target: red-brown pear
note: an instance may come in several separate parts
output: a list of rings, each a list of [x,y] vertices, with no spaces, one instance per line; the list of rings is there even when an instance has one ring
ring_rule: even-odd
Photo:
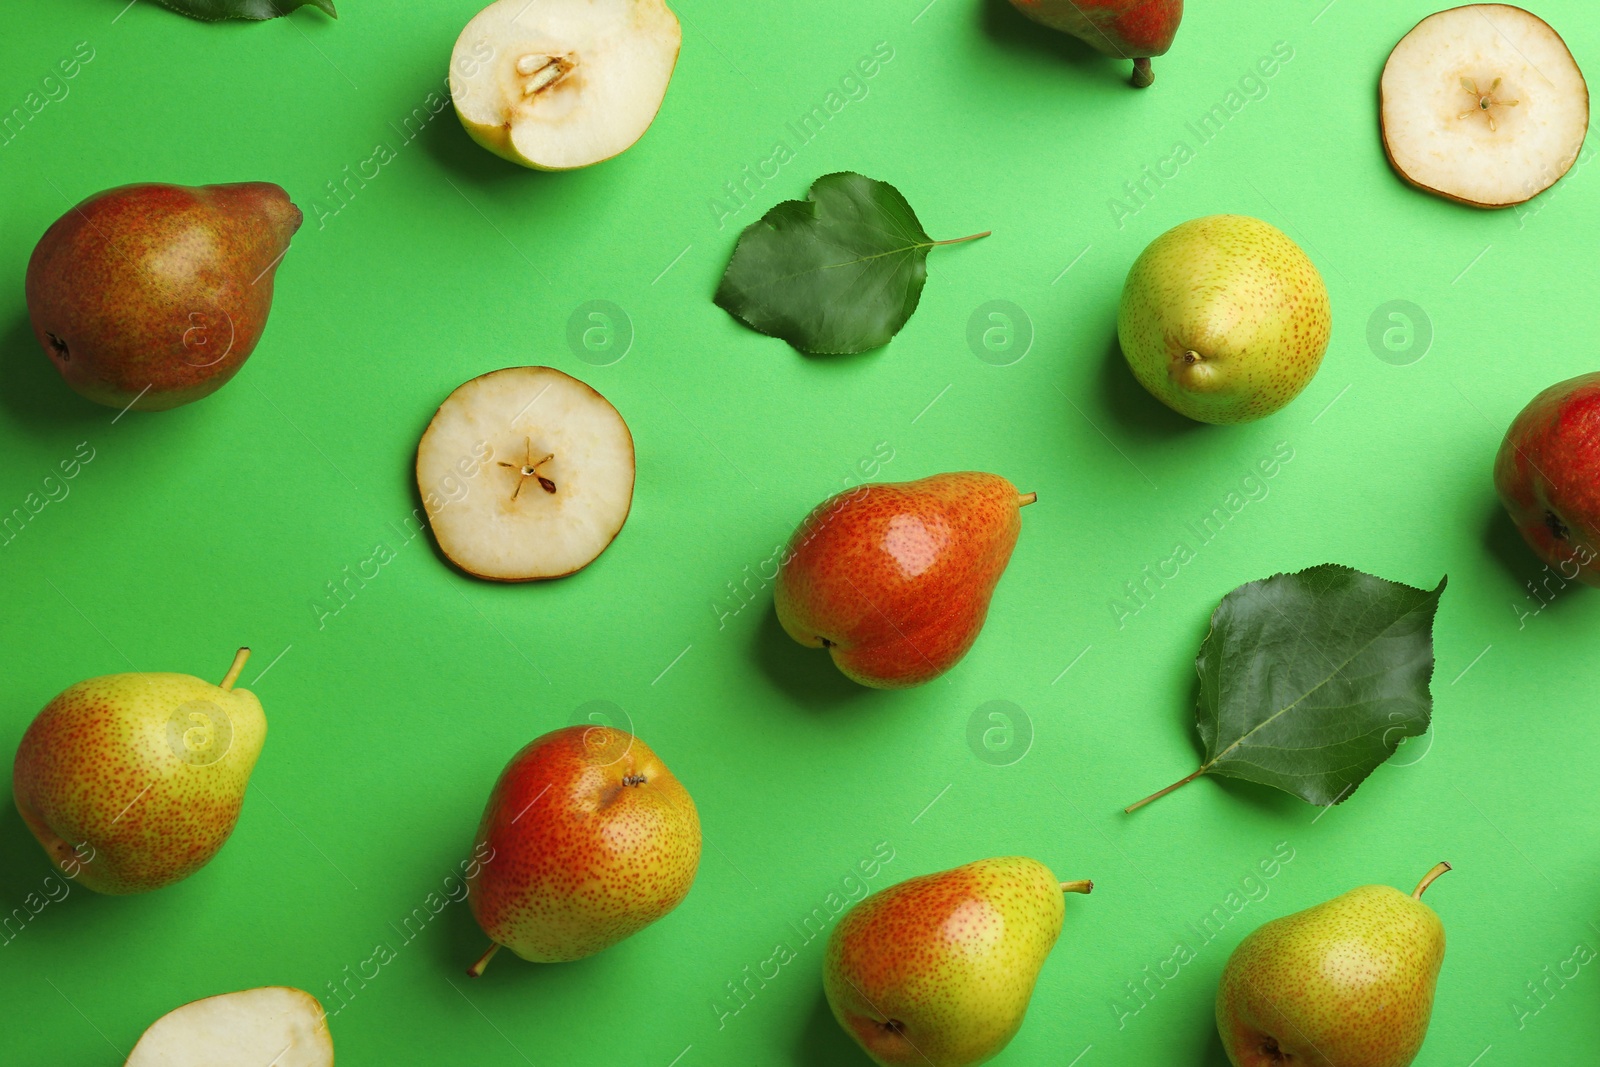
[[[1131,83],[1138,88],[1148,87],[1155,81],[1149,58],[1164,55],[1172,45],[1183,16],[1183,0],[1012,0],[1013,5],[1029,18],[1051,28],[1077,37],[1104,54],[1135,61]]]
[[[697,869],[702,841],[697,811],[687,791],[642,740],[610,727],[577,725],[545,734],[522,749],[504,770],[492,792],[477,835],[476,873],[468,878],[470,909],[494,945],[467,973],[476,978],[501,945],[524,959],[537,962],[571,961],[590,956],[626,938],[666,915],[686,897]]]
[[[803,646],[827,648],[839,669],[854,681],[876,688],[903,688],[924,684],[953,667],[972,647],[984,623],[994,589],[1007,566],[1021,529],[1020,508],[1036,499],[995,474],[964,472],[937,475],[913,482],[863,485],[834,496],[815,509],[793,535],[784,554],[775,589],[776,612],[786,632]]]
[[[1562,382],[1543,391],[1518,415],[1507,432],[1495,462],[1494,477],[1497,492],[1513,523],[1538,557],[1568,580],[1575,578],[1600,587],[1600,373],[1591,373]]]
[[[26,300],[35,336],[64,379],[87,399],[116,408],[164,410],[197,400],[219,389],[238,371],[261,338],[271,305],[275,272],[303,218],[281,187],[264,181],[199,187],[158,184],[128,185],[97,194],[68,211],[44,233],[33,253],[26,272]]]

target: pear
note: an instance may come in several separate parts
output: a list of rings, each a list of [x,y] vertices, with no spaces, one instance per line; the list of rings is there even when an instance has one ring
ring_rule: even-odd
[[[462,31],[452,54],[449,81],[458,118],[474,141],[505,159],[538,170],[566,170],[587,166],[615,156],[635,143],[651,124],[664,98],[681,46],[680,22],[662,0],[497,0],[474,17]]]
[[[879,1066],[962,1067],[987,1061],[1004,1049],[1020,1028],[1038,976],[1063,927],[1065,892],[1089,893],[1092,881],[1059,882],[1046,866],[1029,858],[1009,857],[977,861],[948,871],[912,878],[866,897],[841,919],[830,936],[824,964],[824,991],[835,1018]]]
[[[25,287],[30,320],[39,343],[69,385],[90,400],[113,407],[148,411],[168,409],[208,396],[232,378],[253,351],[264,330],[272,301],[275,272],[303,218],[279,185],[253,182],[193,188],[160,184],[129,185],[94,195],[64,214],[40,239],[28,264]]]
[[[1559,181],[1578,159],[1588,130],[1589,94],[1584,76],[1560,35],[1546,22],[1524,9],[1504,4],[1475,4],[1442,11],[1423,20],[1392,50],[1381,79],[1381,126],[1387,157],[1400,176],[1418,188],[1474,207],[1501,208],[1525,202]]]
[[[1388,886],[1362,886],[1307,910],[1268,922],[1243,939],[1225,967],[1216,1000],[1216,1019],[1222,1042],[1234,1067],[1405,1067],[1414,1061],[1427,1033],[1437,978],[1445,951],[1444,931],[1437,914],[1419,899],[1431,883],[1451,867],[1442,862],[1429,871],[1410,896]]]
[[[24,821],[60,869],[73,872],[81,885],[106,894],[131,894],[160,888],[192,875],[218,852],[235,827],[248,780],[264,742],[267,721],[255,695],[233,687],[250,652],[241,648],[220,686],[178,673],[126,673],[95,678],[69,687],[41,711],[24,735],[15,759],[13,788],[16,805]]]
[[[1515,419],[1503,439],[1494,464],[1494,480],[1499,498],[1516,527],[1539,558],[1566,579],[1577,578],[1591,586],[1600,586],[1600,436],[1600,373],[1590,373],[1556,384],[1537,395]]]
[[[686,897],[696,873],[702,844],[698,814],[689,793],[643,742],[626,732],[603,726],[577,725],[545,734],[522,749],[506,767],[493,789],[480,825],[473,855],[485,857],[468,881],[471,912],[494,944],[467,972],[477,978],[502,944],[529,962],[566,962],[594,955],[670,913]]]
[[[1122,351],[1136,378],[1152,395],[1181,414],[1206,423],[1229,424],[1259,419],[1282,408],[1303,390],[1318,370],[1331,338],[1331,311],[1327,289],[1316,267],[1294,241],[1269,223],[1243,216],[1218,215],[1185,222],[1157,238],[1136,261],[1126,281],[1119,311],[1118,330]]]
[[[126,1062],[126,1067],[334,1067],[334,1053],[324,1010],[316,998],[301,990],[284,987],[265,987],[210,997],[175,1008],[146,1030]]]
[[[419,443],[416,464],[418,487],[440,550],[466,573],[489,580],[515,582],[563,577],[584,568],[607,548],[623,526],[630,511],[635,477],[634,443],[625,421],[612,405],[591,386],[550,367],[512,367],[482,375],[459,386],[439,407]]]
[[[1013,5],[1026,16],[1046,26],[1075,36],[1104,54],[1135,61],[1131,81],[1138,88],[1148,87],[1155,81],[1149,58],[1164,55],[1171,47],[1183,17],[1183,0],[1012,0]]]
[[[803,646],[828,649],[837,667],[855,682],[875,688],[902,688],[924,684],[953,667],[971,648],[984,624],[992,594],[1009,561],[1021,529],[1020,508],[1035,501],[1036,494],[1021,494],[1012,483],[992,473],[963,472],[936,475],[913,482],[861,485],[837,495],[815,508],[787,543],[775,585],[775,610],[785,631]]]

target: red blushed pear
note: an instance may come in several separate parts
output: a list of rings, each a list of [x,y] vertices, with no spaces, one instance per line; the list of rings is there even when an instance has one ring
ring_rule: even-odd
[[[1534,552],[1568,579],[1577,578],[1590,585],[1600,586],[1600,373],[1591,373],[1557,384],[1539,394],[1515,419],[1504,438],[1495,463],[1494,476],[1497,493],[1512,520]]]
[[[251,650],[242,647],[218,685],[185,674],[146,672],[103,676],[75,684],[57,696],[36,717],[23,736],[14,761],[13,796],[20,816],[59,869],[90,890],[108,894],[133,894],[157,889],[189,877],[212,859],[229,838],[239,817],[248,782],[264,743],[267,725],[261,704],[250,691],[235,688]]]
[[[1013,5],[1026,16],[1048,27],[1077,37],[1104,54],[1134,61],[1132,84],[1140,88],[1148,87],[1155,81],[1149,58],[1164,55],[1172,45],[1183,16],[1183,0],[1012,0]]]
[[[88,399],[115,408],[164,411],[214,393],[238,371],[261,338],[272,302],[274,274],[303,218],[281,187],[264,181],[199,187],[153,184],[123,186],[90,197],[56,221],[37,243],[26,272],[26,300],[36,339],[69,385]]]
[[[493,945],[467,972],[477,978],[502,944],[531,962],[568,962],[598,953],[666,915],[684,899],[694,879],[702,846],[697,810],[687,791],[645,744],[630,734],[607,727],[577,725],[545,734],[521,750],[504,770],[494,788],[481,822],[474,854],[485,858],[468,882],[470,908]]]
[[[992,594],[1009,561],[1021,529],[1020,508],[1036,500],[1001,477],[987,473],[966,472],[937,475],[914,482],[862,485],[828,499],[808,516],[788,543],[775,587],[776,611],[785,631],[803,646],[828,649],[837,667],[853,681],[875,688],[906,688],[929,682],[954,666],[973,645],[985,621]]]
[[[830,936],[824,964],[824,991],[835,1018],[877,1064],[892,1067],[964,1067],[985,1062],[1002,1051],[1021,1027],[1037,978],[1064,925],[1064,893],[1090,893],[1092,881],[1059,882],[1046,865],[1020,856],[977,861],[954,869],[907,880],[865,898],[841,919]]]

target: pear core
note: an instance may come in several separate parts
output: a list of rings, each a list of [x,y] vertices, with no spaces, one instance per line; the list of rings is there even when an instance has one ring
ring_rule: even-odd
[[[1422,189],[1471,206],[1498,208],[1525,202],[1559,181],[1578,159],[1588,128],[1589,98],[1584,76],[1559,34],[1541,19],[1523,9],[1503,4],[1476,4],[1437,13],[1420,22],[1392,51],[1381,78],[1381,124],[1385,149],[1394,168],[1405,180]]]
[[[567,171],[613,157],[635,143],[652,122],[664,98],[682,40],[678,20],[662,0],[497,0],[467,23],[452,53],[449,80],[457,115],[471,138],[499,156],[534,169]]]
[[[624,524],[631,508],[635,458],[632,438],[622,417],[604,397],[580,380],[549,367],[517,367],[491,372],[460,385],[440,406],[418,445],[416,468],[417,485],[440,550],[463,571],[480,578],[511,582],[563,577],[585,567],[607,548]]]

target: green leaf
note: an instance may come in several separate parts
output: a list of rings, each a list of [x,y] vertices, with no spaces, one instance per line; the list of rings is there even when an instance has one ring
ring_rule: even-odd
[[[812,186],[805,201],[782,201],[742,232],[716,294],[714,302],[754,329],[782,339],[801,351],[814,354],[850,354],[882,347],[900,330],[917,307],[926,276],[925,259],[930,248],[986,236],[988,232],[950,241],[934,241],[924,232],[909,204],[893,186],[848,171],[822,176]]]
[[[215,21],[232,18],[263,20],[279,17],[303,6],[311,5],[321,10],[331,17],[338,18],[332,0],[157,0],[164,6],[179,13],[205,21]]]
[[[1425,733],[1431,722],[1432,626],[1446,579],[1430,592],[1379,578],[1345,567],[1325,564],[1294,574],[1281,574],[1237,588],[1219,603],[1195,664],[1201,681],[1196,723],[1205,748],[1204,762],[1194,774],[1126,810],[1133,810],[1205,774],[1219,774],[1273,786],[1322,807],[1340,803],[1407,738]]]

